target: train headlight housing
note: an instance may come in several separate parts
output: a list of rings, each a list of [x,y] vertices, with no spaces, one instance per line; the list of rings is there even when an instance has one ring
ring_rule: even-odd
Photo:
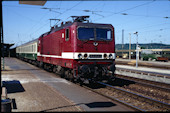
[[[78,54],[78,59],[82,59],[83,58],[82,54]]]
[[[111,54],[109,54],[109,59],[113,59],[113,55]]]
[[[88,55],[86,54],[84,54],[84,59],[87,59]]]
[[[107,59],[107,54],[105,54],[103,55],[104,59]]]

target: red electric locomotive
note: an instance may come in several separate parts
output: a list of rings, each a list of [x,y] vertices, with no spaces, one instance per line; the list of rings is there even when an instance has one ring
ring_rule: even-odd
[[[40,36],[38,40],[38,49],[37,58],[39,65],[40,66],[44,68],[60,74],[62,78],[63,77],[74,81],[78,81],[81,83],[85,82],[84,83],[104,80],[106,79],[111,81],[114,80],[115,62],[115,48],[114,29],[112,25],[110,24],[101,24],[89,23],[88,18],[90,17],[88,16],[72,16],[73,20],[73,22],[67,22],[59,27],[54,26],[56,27],[53,28],[48,32]]]

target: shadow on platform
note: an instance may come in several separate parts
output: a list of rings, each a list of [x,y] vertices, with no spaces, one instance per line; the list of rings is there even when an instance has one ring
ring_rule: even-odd
[[[97,108],[110,107],[115,106],[117,105],[111,102],[91,102],[93,103],[84,104],[90,108]]]
[[[89,107],[90,108],[103,108],[116,106],[117,105],[111,102],[93,102],[91,103],[81,103],[73,105],[64,106],[53,108],[40,111],[41,112],[48,112],[52,110],[53,111],[57,109],[65,108],[77,106],[81,105],[85,105]]]
[[[2,81],[2,84],[4,88],[5,86],[7,90],[7,94],[12,93],[24,92],[25,90],[21,84],[20,81],[16,80],[11,80],[13,81]]]

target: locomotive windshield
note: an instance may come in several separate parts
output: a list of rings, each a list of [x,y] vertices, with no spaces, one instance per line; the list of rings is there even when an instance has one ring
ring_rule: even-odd
[[[96,28],[96,40],[111,40],[111,29],[106,29]]]
[[[112,39],[112,30],[108,28],[91,28],[79,27],[78,30],[78,38],[81,40],[99,40],[100,42],[100,40],[104,41],[104,40],[108,41]]]
[[[79,39],[84,40],[94,40],[94,28],[78,28],[78,35]]]

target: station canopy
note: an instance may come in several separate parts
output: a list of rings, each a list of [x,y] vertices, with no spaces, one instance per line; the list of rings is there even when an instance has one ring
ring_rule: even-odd
[[[24,4],[33,5],[37,5],[44,6],[44,5],[46,2],[46,0],[41,0],[43,1],[37,0],[30,0],[32,1],[24,0],[19,0],[19,4]]]

